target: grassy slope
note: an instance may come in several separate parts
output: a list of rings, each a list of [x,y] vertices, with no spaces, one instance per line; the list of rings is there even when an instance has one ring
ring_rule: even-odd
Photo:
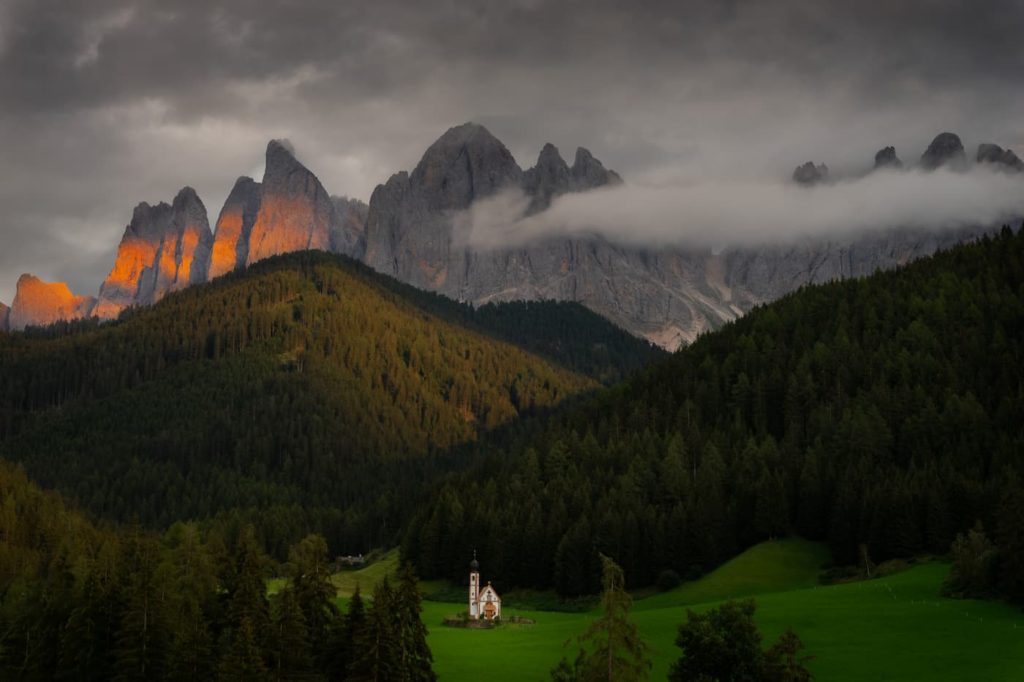
[[[942,599],[938,592],[949,566],[939,563],[926,564],[880,580],[825,587],[814,584],[824,550],[810,543],[791,540],[759,545],[699,581],[635,603],[634,618],[654,652],[653,680],[664,679],[678,652],[673,643],[677,627],[685,618],[685,604],[704,603],[693,608],[707,608],[724,597],[758,595],[757,619],[768,640],[773,640],[789,626],[807,643],[807,653],[816,657],[809,665],[820,680],[901,680],[1024,679],[1024,615],[1000,604]],[[489,631],[450,629],[438,625],[443,617],[458,610],[458,605],[424,602],[424,619],[430,630],[430,642],[440,680],[487,679],[497,681],[543,679],[565,650],[562,644],[583,631],[594,614],[519,612],[538,621],[534,626],[509,626]]]
[[[829,559],[828,552],[823,545],[797,538],[788,538],[780,541],[761,543],[727,562],[711,573],[695,581],[684,584],[674,590],[636,601],[634,609],[638,611],[684,606],[816,586],[822,565]]]

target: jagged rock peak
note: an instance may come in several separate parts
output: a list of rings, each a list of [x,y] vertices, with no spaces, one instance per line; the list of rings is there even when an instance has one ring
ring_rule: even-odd
[[[284,176],[299,168],[307,172],[309,172],[297,159],[293,145],[288,140],[280,139],[273,139],[268,142],[266,150],[266,160],[264,176],[264,183],[270,178]]]
[[[260,207],[260,184],[245,175],[237,179],[222,208],[217,220],[208,278],[211,279],[244,267],[247,261],[250,235]]]
[[[334,239],[333,232],[337,227],[337,217],[329,196],[317,177],[296,158],[289,142],[281,140],[271,140],[267,146],[265,172],[259,190],[260,197],[258,210],[250,232],[245,264],[247,265],[274,255],[308,249],[329,251]]]
[[[571,191],[573,181],[570,169],[556,147],[550,143],[546,143],[540,152],[536,165],[523,174],[523,188],[526,194],[531,197],[531,203],[528,209],[528,213],[536,213],[549,207],[552,200],[555,196]]]
[[[571,172],[574,183],[574,189],[578,191],[595,188],[607,185],[616,185],[622,183],[622,179],[616,172],[605,168],[601,162],[592,155],[590,151],[578,146]]]
[[[943,132],[935,137],[921,157],[921,166],[928,170],[933,170],[943,166],[956,170],[963,170],[966,166],[966,157],[963,145],[960,139],[956,134],[949,132]]]
[[[467,123],[449,129],[428,148],[410,177],[411,184],[429,210],[458,210],[466,208],[475,200],[486,197],[506,187],[521,184],[522,172],[509,150],[483,126],[475,123]]]
[[[127,307],[152,304],[168,293],[207,280],[213,237],[209,227],[206,209],[194,189],[185,186],[175,197],[171,205],[161,201],[153,207],[144,201],[134,208],[132,220],[125,230],[113,268],[101,287],[94,314],[105,319],[114,318]]]
[[[9,313],[10,309],[7,305],[0,301],[0,331],[5,332],[9,330]]]
[[[17,283],[17,292],[9,313],[8,321],[9,329],[20,330],[28,326],[42,326],[61,321],[70,321],[86,317],[91,314],[96,302],[95,297],[75,295],[64,282],[47,283],[28,273],[21,275]]]
[[[1024,163],[1012,150],[1008,149],[1004,150],[998,145],[991,143],[984,143],[979,145],[976,158],[978,163],[996,164],[1010,170],[1016,171],[1020,171],[1024,170]]]
[[[811,161],[808,161],[796,168],[793,173],[792,178],[794,182],[804,186],[811,186],[819,184],[828,180],[829,169],[824,163],[816,165]]]
[[[874,161],[874,169],[887,168],[902,168],[903,164],[896,154],[896,149],[892,146],[888,146],[881,149],[875,154]]]

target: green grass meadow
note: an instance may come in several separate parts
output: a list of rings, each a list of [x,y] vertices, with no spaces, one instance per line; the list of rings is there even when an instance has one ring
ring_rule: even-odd
[[[674,646],[675,633],[688,607],[700,611],[731,597],[754,597],[758,605],[756,619],[768,643],[791,626],[806,644],[806,654],[814,657],[807,665],[820,680],[1024,680],[1024,612],[996,603],[945,599],[938,594],[949,565],[939,562],[924,563],[884,578],[821,587],[817,579],[827,555],[822,546],[794,538],[757,545],[699,580],[635,601],[633,617],[653,652],[652,680],[663,680],[680,651]],[[584,631],[596,613],[568,613],[519,610],[511,602],[504,605],[505,616],[520,615],[536,620],[536,625],[505,625],[488,631],[442,627],[442,619],[465,608],[460,604],[424,601],[424,614],[439,680],[543,680],[562,655],[574,656],[576,649],[562,646]],[[391,554],[381,563],[338,577],[344,595],[350,594],[357,581],[367,594],[375,582],[395,565]]]

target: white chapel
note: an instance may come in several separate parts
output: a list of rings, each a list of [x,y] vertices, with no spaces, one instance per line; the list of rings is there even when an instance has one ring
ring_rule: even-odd
[[[483,619],[489,621],[501,618],[501,599],[489,581],[483,589],[480,588],[480,581],[479,564],[474,553],[474,557],[470,564],[469,591],[469,617],[474,620]]]

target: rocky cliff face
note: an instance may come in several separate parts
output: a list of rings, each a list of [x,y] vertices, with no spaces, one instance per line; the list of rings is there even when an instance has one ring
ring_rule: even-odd
[[[11,329],[92,314],[108,319],[128,306],[152,304],[170,291],[233,271],[274,254],[307,249],[331,250],[361,259],[377,270],[424,289],[474,303],[530,299],[577,300],[630,331],[670,349],[803,285],[862,275],[907,262],[981,233],[983,228],[942,233],[891,230],[842,241],[822,239],[753,248],[700,249],[627,247],[600,237],[552,238],[512,248],[472,249],[454,234],[456,216],[477,201],[511,188],[525,193],[527,215],[545,210],[563,194],[589,191],[623,182],[586,149],[578,148],[571,167],[552,144],[544,145],[533,168],[522,170],[506,147],[482,126],[469,123],[451,129],[428,148],[412,173],[399,172],[374,190],[369,206],[354,199],[329,196],[315,175],[298,162],[286,143],[271,141],[263,183],[239,177],[219,216],[215,239],[210,236],[204,205],[189,187],[181,191],[172,206],[140,204],[125,232],[114,268],[101,289],[99,302],[72,294],[64,284],[48,285],[26,275],[8,317]],[[923,168],[962,167],[967,162],[958,136],[945,132],[935,138],[920,160]],[[1022,163],[1014,154],[995,145],[981,145],[977,160],[1017,171]],[[794,172],[794,181],[811,185],[827,180],[827,166],[808,162]],[[875,155],[875,167],[900,167],[894,148],[886,146]]]
[[[522,172],[504,146],[481,126],[467,124],[450,130],[430,148],[412,174],[398,173],[372,193],[367,228],[367,262],[376,269],[423,288],[475,303],[524,299],[576,300],[625,328],[671,350],[763,303],[807,284],[869,274],[877,269],[892,268],[975,235],[981,230],[938,233],[893,230],[844,241],[816,240],[759,248],[729,248],[717,254],[705,249],[647,249],[617,245],[599,237],[552,239],[518,248],[477,250],[461,247],[452,239],[452,214],[506,187],[520,187],[529,199],[528,213],[543,211],[560,195],[622,182],[617,174],[604,168],[587,150],[579,149],[570,168],[553,145],[545,145],[534,167]],[[940,135],[925,154],[932,168],[957,161],[959,138]],[[827,167],[808,162],[794,172],[794,181],[811,185],[827,179]],[[891,147],[876,154],[876,165],[898,167],[899,161]]]
[[[213,237],[209,227],[205,207],[193,189],[187,186],[181,190],[170,205],[162,202],[154,206],[144,202],[138,205],[120,243],[114,267],[101,287],[94,314],[103,319],[114,318],[127,307],[153,304],[169,292],[206,281],[209,269]]]
[[[792,177],[793,181],[800,185],[811,186],[819,184],[828,180],[829,171],[828,167],[824,163],[816,165],[814,162],[808,161],[796,168],[793,173]]]
[[[978,146],[976,159],[978,163],[982,163],[993,164],[1002,169],[1015,172],[1019,172],[1024,171],[1024,162],[1010,149],[1005,150],[998,145],[990,143],[984,143]]]
[[[10,330],[21,330],[28,326],[42,326],[61,321],[68,321],[87,317],[91,314],[96,303],[96,298],[91,296],[80,296],[73,294],[64,282],[47,283],[29,274],[24,274],[18,279],[16,295],[8,315],[8,322]]]
[[[260,184],[245,176],[237,180],[217,220],[212,259],[209,276],[213,278],[274,255],[307,249],[332,251],[359,258],[364,252],[365,204],[354,200],[331,198],[317,177],[298,161],[287,142],[272,140],[267,146],[264,177]]]
[[[218,217],[208,277],[212,279],[245,266],[247,262],[250,236],[260,208],[260,185],[251,178],[243,176],[237,179]]]
[[[875,155],[874,164],[874,169],[887,168],[893,168],[897,169],[903,166],[902,161],[899,159],[893,146],[888,146],[879,150]]]
[[[336,215],[336,226],[332,233],[332,250],[359,259],[364,258],[366,247],[366,236],[365,231],[369,208],[366,203],[355,198],[332,196],[331,201],[334,207]]]
[[[401,172],[394,175],[383,185],[377,187],[371,197],[366,228],[366,262],[375,269],[425,289],[447,291],[458,282],[451,274],[458,274],[460,254],[452,251],[452,219],[457,212],[468,208],[473,201],[491,196],[503,188],[520,186],[523,173],[506,147],[482,126],[469,123],[450,129],[429,147],[411,174]]]
[[[274,255],[306,249],[329,251],[332,243],[332,230],[337,222],[334,207],[327,192],[316,177],[296,159],[290,148],[284,143],[274,140],[267,146],[265,174],[260,189],[260,205],[250,234],[246,264],[250,264]]]
[[[955,133],[945,132],[935,137],[921,157],[921,166],[927,170],[932,170],[944,166],[954,170],[963,170],[966,166],[966,155],[960,138]]]
[[[0,301],[0,331],[5,332],[9,330],[9,314],[10,308],[5,304]]]

